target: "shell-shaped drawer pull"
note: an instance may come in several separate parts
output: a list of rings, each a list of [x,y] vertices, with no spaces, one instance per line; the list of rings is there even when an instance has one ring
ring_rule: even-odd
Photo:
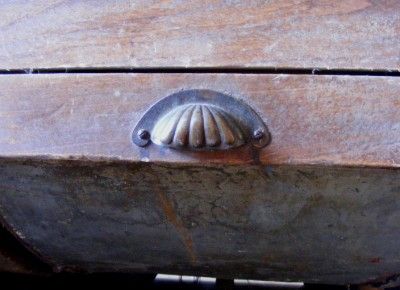
[[[152,106],[144,115],[135,127],[132,137],[134,143],[139,146],[144,147],[152,143],[156,145],[181,150],[201,151],[220,150],[227,150],[246,145],[250,145],[260,148],[270,144],[271,137],[267,127],[259,116],[246,104],[230,96],[218,92],[207,90],[189,90],[173,94],[161,100]]]

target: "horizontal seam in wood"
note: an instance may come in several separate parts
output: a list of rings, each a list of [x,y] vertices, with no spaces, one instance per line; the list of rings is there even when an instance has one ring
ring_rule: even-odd
[[[382,70],[348,69],[338,69],[316,68],[283,68],[267,67],[263,68],[253,67],[255,68],[247,67],[240,68],[230,67],[152,67],[148,68],[126,67],[112,67],[108,68],[98,67],[90,68],[70,67],[64,68],[39,68],[17,69],[0,69],[0,75],[19,74],[88,74],[133,73],[177,73],[204,74],[208,73],[221,74],[277,74],[300,75],[339,75],[362,76],[375,76],[396,77],[400,77],[400,70]]]

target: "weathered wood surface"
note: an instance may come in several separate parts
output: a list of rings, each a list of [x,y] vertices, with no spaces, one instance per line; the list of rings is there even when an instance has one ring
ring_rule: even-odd
[[[106,1],[58,1],[41,0],[37,1],[0,1],[0,69],[79,67],[269,67],[380,69],[398,70],[400,66],[400,0],[357,0],[335,1],[328,0],[314,1],[303,0],[241,1]]]
[[[36,253],[57,269],[100,271],[130,271],[183,273],[224,277],[297,280],[322,283],[359,283],[400,273],[398,252],[399,228],[399,170],[400,158],[400,84],[396,78],[335,76],[226,74],[48,74],[44,75],[9,75],[0,77],[0,215],[5,223]],[[181,152],[152,145],[141,149],[131,142],[131,133],[136,123],[149,107],[162,98],[179,90],[196,88],[216,90],[239,98],[256,110],[267,125],[272,135],[272,143],[258,153],[246,147],[224,152]]]
[[[400,227],[400,170],[365,168],[347,168],[248,165],[232,166],[220,165],[204,166],[138,163],[49,160],[0,159],[0,213],[15,233],[57,269],[96,271],[134,271],[189,274],[231,278],[287,280],[335,284],[359,283],[400,274],[400,253],[399,249]]]
[[[25,156],[31,157],[40,156],[52,158],[96,159],[161,162],[241,164],[257,163],[278,165],[311,164],[351,166],[400,167],[400,84],[397,78],[376,77],[267,75],[213,74],[112,74],[92,75],[88,74],[54,75],[10,75],[0,77],[0,157]],[[268,127],[272,135],[272,143],[257,154],[246,147],[224,152],[181,152],[171,149],[163,149],[153,144],[145,148],[138,147],[131,142],[131,133],[135,125],[147,109],[158,100],[181,89],[210,89],[226,93],[243,100],[257,111]]]

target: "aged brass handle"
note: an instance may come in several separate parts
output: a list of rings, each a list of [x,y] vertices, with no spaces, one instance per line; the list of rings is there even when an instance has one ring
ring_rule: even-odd
[[[259,116],[249,106],[234,98],[218,92],[207,90],[188,90],[173,94],[163,99],[151,107],[140,120],[133,131],[132,139],[135,144],[142,147],[147,146],[151,142],[157,145],[177,149],[183,149],[196,151],[227,150],[248,144],[260,148],[270,144],[271,137],[267,127]]]

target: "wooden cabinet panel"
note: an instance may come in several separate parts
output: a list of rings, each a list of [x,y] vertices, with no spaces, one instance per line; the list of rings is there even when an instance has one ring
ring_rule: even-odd
[[[13,75],[0,77],[0,153],[1,157],[24,156],[28,157],[45,156],[52,158],[69,158],[110,159],[131,161],[208,163],[235,164],[245,164],[256,163],[282,165],[307,165],[311,164],[353,166],[398,167],[400,163],[399,145],[400,139],[400,84],[396,78],[372,77],[285,75],[211,74],[89,74],[65,75],[51,74],[47,75]],[[265,122],[272,134],[272,143],[255,154],[246,147],[230,151],[193,153],[161,148],[153,144],[145,148],[134,145],[131,140],[131,133],[136,124],[147,109],[161,98],[184,89],[210,89],[222,92],[242,100],[253,108]]]
[[[58,270],[163,272],[223,277],[271,279],[340,284],[357,283],[389,277],[388,273],[400,273],[398,250],[399,230],[399,180],[400,118],[400,83],[394,77],[231,74],[45,74],[41,75],[9,75],[0,77],[0,214],[4,223],[36,254]],[[136,146],[131,139],[132,130],[149,107],[167,95],[186,89],[209,89],[225,93],[244,102],[253,108],[267,125],[272,136],[272,143],[256,152],[245,146],[226,151],[206,152],[190,152],[164,148],[152,144],[144,148]]]
[[[60,68],[67,67],[99,68],[120,67],[255,67],[335,68],[398,70],[400,65],[400,2],[396,0],[384,0],[308,1],[304,0],[242,1],[86,1],[1,1],[0,6],[0,69]]]
[[[0,159],[0,213],[9,228],[39,256],[59,271],[104,271],[169,273],[232,278],[296,281],[333,284],[355,284],[378,279],[382,281],[400,271],[398,244],[400,237],[399,221],[400,217],[400,171],[388,169],[315,166],[203,165],[111,161],[24,159]]]
[[[0,1],[0,220],[24,246],[57,271],[142,272],[202,275],[229,278],[271,279],[336,284],[353,284],[371,281],[395,281],[400,269],[399,243],[400,237],[400,83],[398,78],[400,63],[400,0],[308,1],[304,0],[238,1],[213,0],[207,1],[19,1]],[[181,91],[181,101],[192,100],[187,90],[209,90],[224,94],[226,102],[189,104],[170,102],[168,109],[181,105],[179,118],[193,113],[191,122],[183,122],[181,128],[194,131],[190,134],[191,150],[181,150],[181,138],[160,147],[152,136],[166,131],[157,114],[166,110],[147,110],[165,97]],[[43,273],[49,270],[42,264],[35,265],[9,250],[3,241],[0,246],[0,269],[24,273]],[[261,149],[242,144],[259,137],[271,132],[272,142]],[[135,126],[152,118],[157,121],[158,130],[136,132]],[[131,140],[134,133],[136,143],[151,141],[148,146],[139,147]],[[245,118],[254,120],[249,128],[241,123]],[[201,144],[206,152],[196,151]],[[233,105],[248,109],[236,110]]]

